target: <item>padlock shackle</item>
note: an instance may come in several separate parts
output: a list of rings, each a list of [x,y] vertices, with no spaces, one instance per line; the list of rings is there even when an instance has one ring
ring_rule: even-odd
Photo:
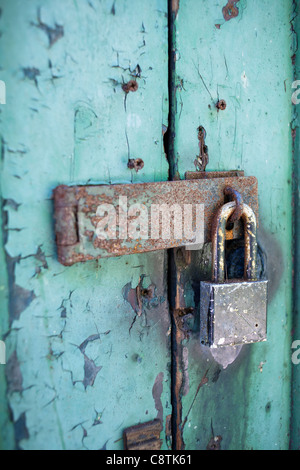
[[[215,215],[212,227],[212,274],[213,282],[225,282],[225,251],[226,225],[229,219],[236,207],[236,202],[229,202],[221,207]],[[257,227],[255,214],[251,208],[247,205],[243,203],[243,209],[241,217],[243,221],[244,225],[245,254],[244,273],[244,279],[251,281],[257,280],[256,270],[257,250],[257,244],[256,235]]]

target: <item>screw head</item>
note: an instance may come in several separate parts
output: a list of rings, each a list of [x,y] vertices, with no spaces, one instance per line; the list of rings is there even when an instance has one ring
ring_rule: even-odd
[[[127,94],[127,93],[132,92],[134,92],[138,90],[138,84],[135,80],[131,80],[127,83],[124,83],[122,86],[123,91]]]
[[[216,106],[218,109],[219,110],[225,110],[227,106],[227,104],[225,100],[223,99],[222,99],[218,101],[216,105]]]
[[[138,158],[136,159],[129,159],[128,163],[127,165],[129,169],[135,169],[136,173],[144,167],[144,161],[142,159]]]

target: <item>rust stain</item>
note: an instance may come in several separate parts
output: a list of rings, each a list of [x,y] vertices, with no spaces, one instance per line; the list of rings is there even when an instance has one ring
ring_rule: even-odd
[[[183,341],[188,339],[188,331],[184,320],[191,315],[192,309],[186,307],[184,295],[184,274],[191,262],[191,253],[183,248],[173,250],[173,277],[176,281],[174,288],[173,297],[170,303],[173,307],[171,311],[172,315],[172,335],[173,349],[172,362],[173,374],[172,385],[174,401],[173,406],[173,411],[172,422],[174,445],[176,445],[176,450],[183,450],[185,447],[182,430],[182,398],[187,388],[187,369],[184,351]]]
[[[136,158],[138,159],[129,159],[128,164],[129,165],[127,165],[129,169],[133,169],[137,172],[143,168],[144,166],[144,161],[140,158]]]
[[[199,126],[198,129],[199,152],[199,155],[194,162],[195,165],[198,171],[205,171],[207,165],[209,161],[208,152],[208,148],[205,143],[206,136],[206,132],[203,126]]]
[[[218,101],[216,105],[217,109],[220,110],[225,110],[227,106],[227,104],[225,100],[223,99],[222,99]]]
[[[228,21],[238,16],[239,12],[239,10],[237,6],[235,5],[240,1],[238,0],[229,0],[227,4],[223,7],[222,11],[225,21]]]
[[[176,444],[176,450],[184,450],[185,447],[182,432],[181,426],[182,422],[182,406],[181,393],[183,386],[182,358],[183,357],[182,350],[182,343],[185,337],[178,323],[178,312],[175,310],[172,311],[173,327],[173,342],[175,347],[173,354],[173,375],[174,379],[173,386],[173,394],[174,398],[173,405],[173,431],[175,431],[174,437]]]
[[[130,92],[136,92],[138,89],[138,82],[137,84],[136,80],[131,80],[128,82],[123,84],[122,87],[123,90],[126,94]]]
[[[172,0],[171,5],[171,9],[172,13],[176,14],[175,15],[175,19],[176,18],[178,13],[180,4],[180,0]]]
[[[201,172],[189,171],[185,173],[185,180],[202,179],[223,178],[225,178],[244,177],[244,171],[236,170],[231,170],[227,171],[217,171]]]
[[[228,221],[233,223],[241,218],[243,211],[243,200],[241,194],[237,191],[230,187],[226,187],[224,191],[224,194],[228,196],[233,200],[234,200],[236,204],[236,208]]]
[[[123,431],[123,435],[124,445],[125,450],[161,450],[162,441],[160,438],[160,434],[162,430],[162,424],[159,419],[155,419],[155,420],[129,427]]]

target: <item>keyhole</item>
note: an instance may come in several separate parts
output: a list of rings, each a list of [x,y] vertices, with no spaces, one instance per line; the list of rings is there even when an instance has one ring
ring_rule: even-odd
[[[234,223],[228,221],[226,225],[226,230],[230,231],[233,230],[234,226]]]

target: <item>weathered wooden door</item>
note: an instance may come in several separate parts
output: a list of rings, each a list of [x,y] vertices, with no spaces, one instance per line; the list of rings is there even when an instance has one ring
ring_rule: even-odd
[[[0,365],[0,441],[2,449],[122,449],[124,428],[157,419],[162,423],[162,449],[283,449],[299,447],[299,378],[296,364],[292,381],[291,345],[297,330],[292,333],[293,314],[292,303],[292,185],[293,155],[297,155],[296,112],[292,107],[292,83],[297,77],[297,6],[295,1],[157,0],[51,0],[0,0],[0,79],[6,84],[6,104],[0,104],[1,172],[1,299],[0,338],[6,345],[6,365]],[[58,263],[54,235],[52,190],[60,184],[131,183],[183,179],[186,171],[198,171],[208,154],[207,170],[240,170],[259,179],[260,227],[259,235],[261,270],[269,277],[268,342],[214,353],[199,345],[199,281],[209,275],[210,244],[186,257],[182,251],[162,251],[87,262],[65,267]],[[178,303],[176,279],[181,279],[182,303]],[[216,107],[219,100],[226,100],[226,110]]]

